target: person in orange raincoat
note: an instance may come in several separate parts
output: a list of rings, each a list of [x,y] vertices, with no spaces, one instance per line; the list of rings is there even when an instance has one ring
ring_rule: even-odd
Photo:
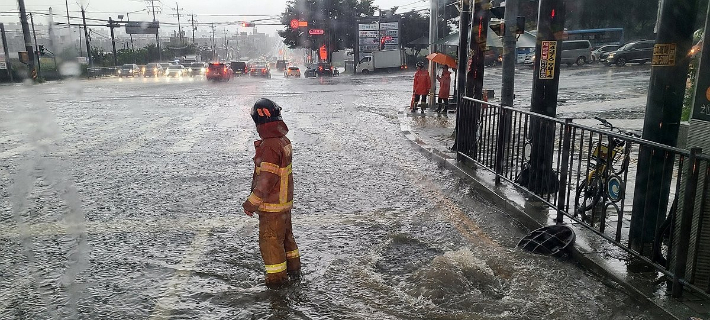
[[[246,214],[251,216],[256,212],[259,218],[259,244],[261,253],[265,266],[266,277],[265,281],[267,286],[277,287],[286,283],[289,275],[298,276],[301,267],[299,251],[292,232],[291,215],[293,200],[292,149],[290,141],[286,136],[288,128],[281,118],[281,107],[269,99],[259,99],[252,108],[251,113],[261,140],[254,141],[256,153],[253,159],[255,166],[251,188],[252,192],[242,206]]]
[[[439,113],[443,111],[446,115],[448,107],[448,100],[450,93],[450,87],[451,79],[449,70],[448,66],[444,65],[443,68],[442,75],[436,77],[439,82],[439,87],[438,102],[436,112]],[[441,109],[443,104],[443,110]]]
[[[431,87],[431,79],[428,71],[424,68],[424,64],[421,62],[417,62],[417,70],[414,76],[414,80],[413,91],[414,97],[410,109],[413,113],[416,109],[416,107],[421,98],[422,101],[421,109],[422,114],[427,105],[426,99],[428,94]]]

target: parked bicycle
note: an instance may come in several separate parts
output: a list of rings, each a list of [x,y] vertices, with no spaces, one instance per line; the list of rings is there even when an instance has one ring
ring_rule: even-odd
[[[609,205],[614,205],[619,210],[616,203],[624,199],[625,195],[625,183],[621,176],[628,170],[630,159],[631,145],[624,140],[612,135],[606,135],[606,143],[601,139],[595,142],[594,150],[590,153],[588,173],[585,178],[579,184],[576,189],[575,211],[574,216],[582,215],[582,221],[589,221],[590,217],[586,213],[592,210],[606,198],[608,202],[603,204],[605,208]],[[634,134],[615,127],[608,121],[598,117],[594,117],[605,127],[611,131],[631,136],[637,136]]]

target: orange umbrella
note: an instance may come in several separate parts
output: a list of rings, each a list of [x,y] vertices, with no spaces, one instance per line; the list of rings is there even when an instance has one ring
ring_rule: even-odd
[[[449,66],[450,67],[455,69],[457,67],[457,63],[455,59],[452,57],[442,53],[433,53],[426,56],[427,59],[436,63]]]

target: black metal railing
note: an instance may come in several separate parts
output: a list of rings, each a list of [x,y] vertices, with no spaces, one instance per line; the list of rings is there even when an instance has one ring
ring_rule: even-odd
[[[470,161],[496,173],[496,183],[505,180],[525,189],[532,197],[556,210],[555,222],[562,223],[565,219],[570,219],[624,250],[635,258],[665,274],[672,286],[675,295],[679,295],[683,285],[710,298],[710,266],[706,282],[701,281],[696,273],[702,236],[710,236],[710,231],[703,233],[699,213],[705,206],[703,195],[707,194],[710,171],[708,164],[710,158],[701,154],[701,149],[684,150],[644,140],[633,133],[618,129],[604,119],[596,118],[604,129],[574,123],[571,119],[558,119],[510,107],[504,107],[479,100],[464,97],[458,110],[456,141],[455,146],[458,161]],[[638,166],[663,168],[640,178],[646,182],[643,188],[636,188]],[[635,205],[639,213],[651,210],[662,213],[647,222],[645,215],[633,214]],[[635,189],[645,193],[645,197],[634,197]],[[641,227],[634,228],[635,235],[630,236],[631,224]],[[641,239],[641,245],[636,245],[632,239]],[[650,246],[643,239],[651,241]]]

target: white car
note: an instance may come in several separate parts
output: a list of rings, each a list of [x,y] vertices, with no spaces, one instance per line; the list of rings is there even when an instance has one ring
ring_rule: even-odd
[[[167,67],[164,72],[166,77],[172,77],[170,76],[177,77],[182,77],[183,75],[187,75],[186,69],[184,66],[180,65],[171,65]]]

